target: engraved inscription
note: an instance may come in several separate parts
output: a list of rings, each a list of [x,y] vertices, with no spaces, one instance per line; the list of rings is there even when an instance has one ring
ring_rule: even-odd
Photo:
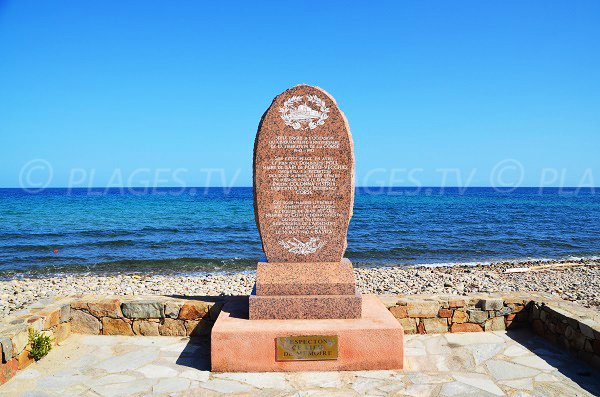
[[[323,125],[328,117],[329,109],[326,105],[325,101],[320,98],[316,95],[311,95],[301,96],[295,95],[286,100],[283,106],[279,110],[281,117],[284,121],[286,125],[291,126],[294,130],[303,129],[315,129],[318,125]],[[318,110],[313,109],[310,105],[314,105]]]
[[[298,336],[280,337],[276,339],[276,355],[278,361],[297,361],[320,360],[336,360],[338,357],[338,335],[328,336],[317,335],[315,336]]]
[[[278,156],[272,160],[269,164],[264,165],[263,169],[267,174],[271,182],[270,190],[279,191],[285,190],[297,192],[300,194],[310,194],[314,191],[335,191],[340,174],[348,169],[347,165],[341,164],[332,156]]]
[[[278,96],[264,116],[259,130],[255,150],[254,177],[258,224],[268,261],[340,261],[346,245],[346,230],[351,214],[353,194],[353,171],[354,163],[351,138],[345,119],[332,98],[325,92],[315,87],[297,86]]]
[[[324,246],[326,242],[320,241],[320,239],[315,237],[311,237],[307,242],[303,242],[296,238],[294,238],[291,240],[280,240],[279,243],[290,252],[301,255],[306,255],[314,253]]]

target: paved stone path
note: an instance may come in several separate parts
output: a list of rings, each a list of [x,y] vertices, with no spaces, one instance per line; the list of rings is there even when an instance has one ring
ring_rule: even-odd
[[[510,332],[416,335],[406,337],[406,369],[402,371],[373,371],[298,373],[233,373],[213,374],[209,372],[209,351],[208,340],[192,340],[176,337],[142,337],[74,335],[39,362],[28,367],[0,388],[0,397],[9,396],[210,396],[224,394],[271,396],[356,396],[360,395],[381,396],[561,396],[587,396],[600,395],[600,374],[526,331]]]

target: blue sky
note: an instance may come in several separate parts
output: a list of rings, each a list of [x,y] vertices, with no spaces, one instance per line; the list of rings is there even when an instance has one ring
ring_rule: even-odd
[[[490,186],[496,182],[526,186],[600,184],[600,1],[396,1],[384,2],[316,1],[206,2],[110,1],[0,1],[0,187],[19,187],[25,165],[39,158],[52,167],[50,186],[142,184],[147,177],[159,185],[250,185],[253,141],[259,119],[275,95],[297,83],[317,84],[331,93],[348,117],[355,142],[357,184]],[[515,165],[498,177],[498,166]]]

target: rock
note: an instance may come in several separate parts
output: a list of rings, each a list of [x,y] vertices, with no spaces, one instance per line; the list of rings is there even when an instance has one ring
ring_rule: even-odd
[[[584,349],[585,345],[586,338],[583,334],[579,332],[575,332],[573,337],[570,343],[571,348],[578,351]]]
[[[134,319],[163,318],[164,318],[164,304],[154,301],[139,301],[137,302],[123,302],[121,308],[123,313],[127,318]]]
[[[534,319],[531,323],[531,329],[537,334],[543,337],[545,329],[544,324],[540,319]],[[565,329],[565,336],[569,339],[572,337],[573,333],[573,329],[569,326]]]
[[[209,314],[210,318],[212,321],[216,321],[224,305],[224,302],[220,301],[222,302],[216,302],[211,305],[209,309]],[[242,293],[243,292],[239,291],[234,295],[241,295]]]
[[[213,323],[206,320],[194,321],[196,320],[186,320],[184,324],[186,331],[187,336],[205,336],[209,335],[213,325]]]
[[[398,296],[395,294],[385,294],[377,296],[388,309],[396,305],[398,301]],[[358,273],[357,275],[356,272],[357,268],[356,270],[355,268],[355,273],[357,277],[357,281],[361,282],[362,278],[362,274]]]
[[[451,308],[455,308],[464,307],[465,305],[465,301],[461,299],[459,300],[449,300],[448,303],[448,307]]]
[[[67,323],[62,323],[58,325],[55,331],[54,341],[59,344],[65,340],[70,336],[71,332],[71,325],[68,321]]]
[[[60,321],[61,323],[70,322],[71,318],[71,308],[70,304],[65,304],[61,306],[60,311]]]
[[[407,306],[393,306],[389,308],[389,311],[393,314],[395,318],[399,319],[408,317],[408,315]]]
[[[35,316],[30,318],[26,321],[28,329],[30,327],[37,331],[42,331],[45,329],[51,328],[51,326],[45,328],[45,324],[46,318],[44,317]],[[52,321],[51,319],[48,321],[49,325]]]
[[[128,322],[123,319],[116,319],[108,317],[102,317],[102,335],[120,335],[133,336],[134,334],[131,326]]]
[[[11,338],[12,346],[12,357],[17,357],[24,350],[27,345],[29,341],[29,337],[28,330],[24,328],[14,334]]]
[[[0,363],[5,363],[9,362],[12,358],[13,348],[12,343],[10,338],[0,336]]]
[[[451,326],[450,332],[454,333],[457,332],[481,332],[484,330],[483,329],[480,325],[471,323],[466,323],[458,324],[460,323],[455,323],[451,325]]]
[[[438,316],[442,318],[451,318],[453,315],[453,311],[449,309],[440,309],[438,313]]]
[[[0,363],[0,386],[7,382],[9,380],[17,373],[19,364],[17,358],[13,358],[6,363]]]
[[[104,317],[119,318],[123,318],[123,314],[121,308],[121,304],[119,300],[115,299],[110,299],[106,300],[102,300],[97,302],[89,303],[88,304],[89,313],[98,318]]]
[[[132,326],[133,330],[136,335],[151,336],[160,336],[159,327],[159,323],[145,320],[134,320]]]
[[[18,362],[18,369],[21,370],[25,368],[34,362],[35,362],[34,358],[29,355],[29,351],[26,349],[19,354],[17,358]]]
[[[484,328],[486,332],[491,331],[501,331],[505,330],[505,324],[504,317],[494,317],[494,318],[486,320]]]
[[[187,332],[183,321],[169,318],[165,318],[162,324],[159,325],[159,331],[160,335],[165,336],[187,336]]]
[[[440,305],[437,301],[407,301],[407,312],[409,317],[420,318],[433,318],[437,317]]]
[[[208,307],[206,303],[198,301],[194,301],[192,302],[186,302],[180,309],[178,318],[185,320],[198,320],[204,317],[208,314]]]
[[[508,315],[512,313],[512,309],[508,307],[503,307],[503,308],[495,312],[495,315],[498,316],[503,316]]]
[[[40,313],[44,318],[43,329],[49,329],[56,326],[60,323],[60,317],[61,309],[59,308],[52,309],[46,310],[41,311]]]
[[[468,321],[468,314],[463,310],[455,310],[452,318],[452,322],[455,323],[464,323]]]
[[[70,308],[76,310],[88,310],[87,300],[83,299],[78,299],[70,303]]]
[[[446,318],[425,318],[423,320],[425,332],[428,334],[437,333],[444,333],[448,332],[448,323]]]
[[[182,305],[181,303],[173,302],[166,302],[165,307],[165,317],[172,318],[178,318],[180,310]]]
[[[484,310],[499,310],[503,308],[504,303],[502,299],[483,299],[479,301],[479,307]]]
[[[99,335],[100,334],[101,324],[99,320],[93,316],[81,310],[72,310],[71,330],[73,333]]]
[[[469,322],[472,323],[476,323],[480,324],[485,322],[487,320],[488,316],[487,312],[481,310],[475,309],[473,310],[467,310],[467,313],[469,318]]]
[[[398,320],[402,326],[405,334],[416,334],[417,332],[417,326],[416,319],[406,317],[408,318],[404,318],[398,319]]]
[[[594,339],[594,329],[598,329],[599,325],[594,321],[590,319],[585,319],[581,321],[580,321],[579,325],[581,333],[587,337],[591,339]]]

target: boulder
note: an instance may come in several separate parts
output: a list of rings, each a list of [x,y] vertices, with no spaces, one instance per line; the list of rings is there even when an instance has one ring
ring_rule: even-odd
[[[108,317],[102,317],[102,335],[122,335],[133,336],[134,334],[130,323],[123,319],[116,319]]]
[[[124,302],[121,306],[122,311],[125,317],[132,319],[164,318],[164,304],[159,302],[153,301],[139,301],[135,302]]]
[[[73,333],[99,335],[100,334],[101,324],[99,320],[95,317],[81,310],[72,310],[71,330]]]

